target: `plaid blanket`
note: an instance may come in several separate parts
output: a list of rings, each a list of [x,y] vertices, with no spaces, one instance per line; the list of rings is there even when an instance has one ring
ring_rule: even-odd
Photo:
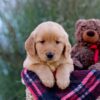
[[[77,71],[77,70],[73,72],[72,71],[71,78],[71,82],[68,88],[64,90],[62,90],[58,89],[56,85],[55,84],[54,88],[48,88],[43,85],[36,74],[32,72],[27,70],[28,69],[23,69],[21,73],[21,76],[24,81],[26,86],[30,91],[34,97],[35,99],[36,100],[96,100],[97,97],[100,96],[100,71],[94,70],[87,70]]]

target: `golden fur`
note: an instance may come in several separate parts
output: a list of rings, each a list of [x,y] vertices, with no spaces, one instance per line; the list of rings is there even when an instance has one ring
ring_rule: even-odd
[[[73,62],[70,56],[71,46],[68,39],[68,35],[65,31],[62,26],[54,22],[48,21],[49,22],[44,22],[37,26],[35,29],[28,38],[25,43],[25,47],[27,54],[26,58],[23,65],[25,67],[29,70],[30,70],[36,73],[42,82],[46,87],[53,87],[55,83],[56,81],[56,83],[60,89],[64,89],[69,85],[70,81],[70,73],[74,70],[73,66]],[[53,59],[49,60],[48,59],[46,55],[49,51],[50,52],[54,55]],[[54,76],[53,74],[56,70],[56,75]]]

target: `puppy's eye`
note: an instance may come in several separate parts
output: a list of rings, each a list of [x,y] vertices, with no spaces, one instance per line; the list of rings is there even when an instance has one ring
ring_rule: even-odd
[[[59,44],[60,42],[61,41],[56,41],[56,44]]]
[[[46,42],[43,40],[39,42],[42,43],[42,44]]]

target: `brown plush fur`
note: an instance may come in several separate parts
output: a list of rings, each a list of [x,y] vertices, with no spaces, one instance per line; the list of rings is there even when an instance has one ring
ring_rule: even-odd
[[[73,70],[73,62],[70,56],[71,46],[68,39],[68,35],[62,27],[62,26],[54,22],[49,21],[47,22],[41,23],[41,24],[37,26],[26,41],[25,43],[25,47],[27,54],[27,56],[24,62],[23,66],[27,68],[27,69],[32,71],[36,73],[42,82],[46,87],[50,87],[50,88],[54,86],[55,82],[56,82],[59,88],[64,89],[69,85],[70,81],[70,74]],[[53,54],[53,58],[48,60],[47,55],[49,52]],[[56,70],[56,75],[54,76],[53,74]]]
[[[72,51],[72,56],[74,63],[76,69],[99,69],[100,71],[100,20],[98,19],[87,19],[89,20],[83,19],[81,19],[77,21],[76,24],[76,30],[75,34],[76,40],[77,41],[75,45],[73,46]],[[90,48],[92,45],[96,45],[99,51],[99,55],[98,56],[99,58],[97,63],[94,62],[94,60],[95,50]]]

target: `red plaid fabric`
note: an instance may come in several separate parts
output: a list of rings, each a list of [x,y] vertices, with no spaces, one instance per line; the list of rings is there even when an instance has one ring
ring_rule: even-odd
[[[36,74],[32,72],[27,70],[28,69],[23,69],[21,75],[21,76],[24,81],[26,86],[30,91],[34,97],[35,99],[36,100],[96,100],[97,97],[100,96],[100,71],[94,70],[90,70],[74,71],[71,75],[71,82],[69,86],[69,87],[64,90],[62,90],[58,89],[56,85],[52,88],[48,88],[43,85]]]

